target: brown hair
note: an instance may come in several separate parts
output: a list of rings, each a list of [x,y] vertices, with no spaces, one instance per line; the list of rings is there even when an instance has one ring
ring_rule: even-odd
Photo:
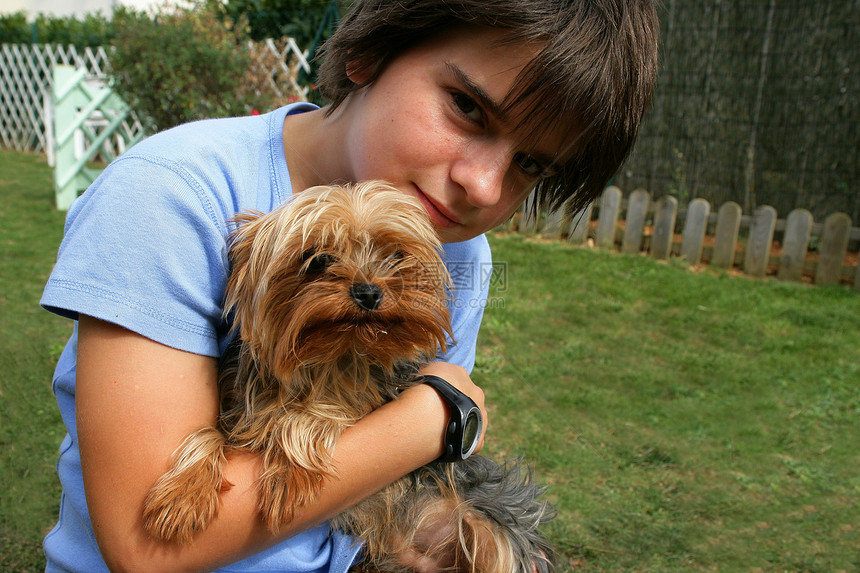
[[[375,81],[393,59],[420,43],[456,26],[482,26],[505,30],[505,43],[536,43],[543,46],[530,64],[525,67],[504,103],[510,111],[519,111],[518,121],[537,128],[546,125],[560,126],[571,134],[567,149],[558,151],[569,158],[555,167],[555,172],[537,183],[536,201],[541,207],[558,208],[567,201],[568,209],[577,210],[595,199],[619,168],[633,147],[644,112],[649,105],[657,71],[658,20],[654,0],[357,0],[324,47],[318,82],[322,95],[331,103],[330,112],[342,104],[350,93]],[[347,76],[347,64],[362,66],[370,79],[359,87]]]

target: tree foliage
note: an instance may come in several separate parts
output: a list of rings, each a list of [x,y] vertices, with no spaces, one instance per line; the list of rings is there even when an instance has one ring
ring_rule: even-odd
[[[248,36],[257,42],[267,38],[294,37],[300,46],[308,46],[314,39],[331,0],[232,0],[219,6],[226,20],[235,24],[243,21],[247,22]]]

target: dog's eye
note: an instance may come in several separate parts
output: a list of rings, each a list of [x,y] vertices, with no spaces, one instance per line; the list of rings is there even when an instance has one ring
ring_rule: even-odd
[[[307,273],[317,274],[325,272],[336,260],[333,256],[327,253],[316,253],[312,250],[304,252],[303,259],[305,262],[305,268]]]
[[[402,251],[396,250],[382,259],[381,263],[384,268],[393,269],[399,266],[404,259],[404,255]]]

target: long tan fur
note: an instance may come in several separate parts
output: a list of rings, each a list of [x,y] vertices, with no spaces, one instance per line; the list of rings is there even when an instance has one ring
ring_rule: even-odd
[[[292,520],[297,510],[317,497],[324,478],[335,477],[331,455],[341,431],[394,396],[407,380],[396,375],[397,368],[432,358],[450,335],[449,315],[445,302],[450,279],[439,255],[440,243],[419,202],[384,184],[375,181],[350,187],[317,187],[300,192],[287,204],[266,215],[245,214],[237,217],[238,228],[229,237],[229,256],[232,266],[226,294],[225,313],[233,313],[241,344],[237,366],[221,377],[222,411],[218,426],[224,437],[222,447],[211,447],[212,428],[202,429],[179,448],[172,467],[153,488],[145,503],[145,525],[150,533],[165,540],[187,542],[217,515],[221,461],[225,447],[258,452],[264,459],[260,482],[260,509],[273,532]],[[353,285],[373,285],[381,294],[379,305],[371,310],[359,307],[352,293]]]
[[[378,181],[347,187],[318,187],[299,192],[290,202],[268,214],[241,214],[229,239],[230,276],[226,290],[225,315],[233,315],[238,341],[222,362],[219,380],[221,408],[217,426],[199,429],[180,445],[167,472],[158,480],[145,501],[144,524],[151,535],[171,542],[188,543],[217,516],[221,492],[230,486],[221,475],[227,451],[244,450],[260,454],[263,469],[258,481],[260,512],[271,531],[278,531],[318,496],[325,479],[337,478],[331,455],[343,430],[408,386],[419,364],[433,358],[452,335],[446,301],[451,279],[438,254],[442,245],[419,202]],[[551,550],[536,533],[546,514],[546,506],[536,501],[540,489],[487,459],[475,456],[458,464],[436,464],[406,477],[333,519],[332,526],[364,541],[364,560],[357,570],[386,572],[443,571],[491,573],[551,572]]]

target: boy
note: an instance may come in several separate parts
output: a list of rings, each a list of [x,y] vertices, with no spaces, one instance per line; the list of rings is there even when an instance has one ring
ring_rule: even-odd
[[[447,408],[432,388],[417,385],[362,420],[343,435],[335,453],[340,479],[327,482],[322,497],[275,537],[257,516],[254,483],[259,468],[253,455],[235,454],[228,462],[225,475],[233,487],[223,493],[220,516],[188,546],[163,545],[146,536],[141,521],[143,499],[184,437],[217,416],[217,358],[229,342],[221,308],[226,275],[226,221],[241,210],[268,211],[308,186],[382,178],[421,200],[445,243],[445,261],[477,268],[491,259],[484,233],[509,217],[536,186],[539,204],[556,207],[569,200],[572,208],[593,200],[630,150],[650,96],[656,70],[657,21],[653,3],[643,0],[369,0],[357,2],[327,46],[319,84],[331,104],[322,109],[300,103],[257,117],[197,122],[149,138],[115,161],[70,210],[57,262],[41,302],[48,309],[78,321],[56,369],[54,387],[67,430],[58,467],[64,490],[59,523],[44,541],[49,570],[210,570],[229,565],[229,571],[347,571],[358,551],[350,539],[331,533],[323,521],[344,508],[440,455]],[[476,280],[459,280],[451,308],[456,344],[423,371],[443,377],[484,408],[483,392],[469,378],[487,285]]]

